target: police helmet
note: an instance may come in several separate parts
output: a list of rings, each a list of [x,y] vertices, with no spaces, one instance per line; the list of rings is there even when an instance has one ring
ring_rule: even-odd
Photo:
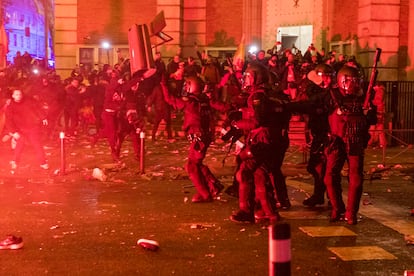
[[[362,81],[359,76],[358,70],[356,68],[345,65],[338,71],[337,78],[337,83],[341,93],[344,95],[355,95],[359,93],[361,88],[361,81]]]
[[[316,66],[314,70],[319,75],[333,75],[335,71],[334,70],[330,65],[323,63],[321,63]]]
[[[266,84],[269,83],[269,73],[266,67],[261,64],[257,62],[253,62],[255,63],[249,63],[249,64],[244,73],[244,78],[243,76],[244,84],[244,88],[248,87],[249,86],[261,86]]]

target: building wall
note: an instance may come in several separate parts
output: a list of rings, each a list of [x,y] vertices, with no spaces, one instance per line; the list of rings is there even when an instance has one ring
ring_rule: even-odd
[[[281,27],[293,27],[303,25],[313,25],[312,41],[318,49],[324,48],[329,49],[329,41],[346,41],[354,39],[357,35],[358,25],[358,16],[357,9],[359,0],[338,1],[336,0],[309,0],[291,1],[287,2],[281,1],[265,0],[263,7],[263,17],[264,21],[263,26],[263,48],[266,49],[272,48],[275,42],[277,29]],[[335,16],[334,11],[340,11],[341,16]]]
[[[161,51],[164,57],[168,58],[173,56],[181,51],[182,43],[183,21],[183,12],[184,0],[157,0],[157,14],[163,11],[165,16],[166,26],[163,31],[163,32],[172,37],[172,41],[162,44],[157,50]],[[163,41],[155,38],[156,44],[164,42]],[[156,14],[152,14],[153,18]]]
[[[328,40],[335,41],[343,41],[350,40],[354,39],[357,35],[358,25],[358,5],[359,0],[349,0],[345,1],[341,0],[328,1],[333,3],[335,13],[332,16],[335,18],[329,22],[333,25],[329,26],[330,30]]]
[[[376,48],[381,48],[382,52],[379,64],[379,73],[378,78],[384,80],[402,80],[406,78],[400,78],[398,69],[401,64],[399,58],[402,44],[407,45],[407,33],[401,29],[402,25],[406,23],[401,21],[401,12],[403,9],[401,0],[360,0],[358,10],[358,47],[359,51],[358,60],[369,70],[373,63]]]
[[[321,0],[304,0],[298,1],[296,5],[294,1],[281,1],[265,0],[263,6],[263,25],[262,38],[263,36],[262,45],[263,50],[272,48],[276,41],[277,32],[279,27],[291,27],[305,25],[314,25],[314,30],[318,30],[321,25],[320,19],[314,17],[317,4]],[[314,32],[313,36],[313,40],[316,46],[320,48],[321,43],[316,43],[317,32]]]
[[[406,60],[407,67],[403,68],[407,75],[407,79],[410,80],[414,80],[414,4],[410,3],[408,8],[404,9],[408,12],[407,21],[409,22],[405,23],[408,28],[407,33],[408,31],[407,51],[407,55],[405,58],[405,62]],[[406,1],[409,2],[408,0]]]
[[[207,5],[206,0],[195,1],[188,0],[184,2],[183,8],[182,27],[182,40],[181,45],[177,45],[181,51],[181,56],[186,57],[191,56],[196,57],[196,51],[200,50],[199,47],[203,47],[206,43],[207,31],[207,20],[206,22],[207,14],[206,16]]]
[[[78,32],[77,9],[77,0],[55,0],[55,28],[54,41],[56,64],[56,70],[62,77],[66,77],[70,75],[70,73],[77,63],[76,58],[77,32]]]
[[[103,40],[107,40],[114,44],[128,44],[127,33],[131,25],[136,24],[148,24],[152,21],[156,14],[157,0],[136,1],[118,0],[103,1],[89,0],[87,1],[78,1],[77,9],[78,17],[78,24],[80,27],[77,33],[77,39],[79,43],[90,43],[98,44]]]
[[[414,67],[412,59],[414,52],[413,10],[414,3],[409,0],[319,0],[280,1],[272,0],[155,0],[137,1],[115,0],[90,0],[86,1],[68,0],[56,0],[56,28],[55,45],[57,60],[57,67],[64,71],[76,65],[76,55],[74,45],[99,45],[100,41],[105,38],[115,45],[127,46],[127,29],[133,24],[148,24],[159,11],[164,11],[167,25],[164,31],[174,40],[156,48],[167,58],[179,52],[184,57],[195,54],[195,50],[201,50],[206,47],[216,46],[225,47],[238,45],[244,34],[247,45],[258,38],[261,49],[268,49],[274,46],[277,28],[282,27],[308,25],[313,25],[312,40],[317,48],[335,49],[356,55],[357,59],[369,70],[376,47],[384,48],[380,64],[382,68],[380,78],[386,80],[399,80],[412,79]]]
[[[399,25],[399,36],[400,40],[399,47],[399,54],[398,69],[399,67],[398,75],[399,79],[414,79],[413,61],[414,55],[414,31],[414,20],[410,20],[410,16],[414,15],[414,4],[409,0],[401,0],[400,16]]]
[[[243,0],[232,0],[228,1],[218,0],[208,0],[208,5],[206,11],[206,23],[207,27],[206,36],[206,45],[215,46],[237,46],[240,42],[242,35],[242,26],[240,20],[238,20],[243,13]]]

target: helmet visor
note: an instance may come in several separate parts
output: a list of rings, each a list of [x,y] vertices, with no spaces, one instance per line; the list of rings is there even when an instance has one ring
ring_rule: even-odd
[[[344,94],[352,94],[356,93],[359,89],[359,80],[357,77],[353,77],[344,75],[341,79],[340,83],[339,84],[340,88],[346,93]]]

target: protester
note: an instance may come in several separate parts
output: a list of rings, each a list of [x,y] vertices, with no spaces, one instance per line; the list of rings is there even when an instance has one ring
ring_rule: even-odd
[[[31,94],[36,98],[47,116],[48,124],[46,128],[45,134],[47,141],[57,137],[57,135],[55,136],[59,120],[63,114],[63,110],[65,97],[65,92],[63,88],[59,85],[54,83],[47,75],[40,76],[40,82],[35,84],[32,88]]]
[[[128,135],[132,143],[135,160],[140,160],[141,143],[140,145],[140,133],[145,131],[145,96],[143,92],[139,89],[140,83],[137,83],[128,89],[124,92],[124,97],[119,116],[119,123],[120,125],[117,138],[117,150],[120,150],[124,141]]]
[[[373,104],[376,108],[376,117],[377,121],[376,124],[370,126],[370,133],[369,131],[371,137],[368,143],[370,147],[378,146],[382,148],[386,147],[387,143],[384,129],[385,117],[385,104],[384,100],[385,94],[385,88],[383,83],[377,81],[377,84],[373,87],[375,92],[372,101]]]
[[[80,79],[77,77],[73,77],[71,80],[69,85],[65,87],[66,94],[65,101],[64,112],[65,116],[65,120],[66,136],[76,136],[77,134],[79,122],[79,115],[78,113],[81,106],[81,93],[86,92],[86,86],[82,85]]]
[[[24,149],[26,143],[30,143],[35,151],[37,161],[41,169],[48,169],[49,166],[46,160],[45,154],[41,140],[41,132],[42,126],[46,126],[47,124],[46,114],[43,113],[38,102],[32,98],[24,96],[22,91],[18,88],[12,90],[12,99],[6,109],[6,129],[11,137],[15,140],[16,143],[13,152],[13,158],[10,162],[11,169],[16,170],[21,160]]]
[[[152,93],[148,96],[147,101],[148,113],[153,112],[153,125],[151,134],[151,140],[156,142],[156,137],[159,125],[163,119],[165,123],[165,129],[167,133],[167,139],[171,141],[173,140],[171,121],[171,107],[165,100],[163,94],[161,85],[157,84],[152,91]]]

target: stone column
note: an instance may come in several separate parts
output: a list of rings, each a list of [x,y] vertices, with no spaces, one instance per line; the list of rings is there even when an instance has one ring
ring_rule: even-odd
[[[262,0],[243,0],[243,14],[242,19],[243,33],[245,36],[246,46],[255,43],[259,49],[263,46],[261,45],[262,37]]]
[[[358,60],[366,69],[366,73],[370,75],[376,48],[381,48],[382,52],[381,59],[379,63],[379,72],[378,79],[394,81],[399,80],[399,59],[400,41],[405,38],[401,34],[401,20],[401,2],[406,0],[359,0],[358,15],[358,41],[359,47]]]
[[[398,63],[399,70],[398,73],[398,79],[402,81],[406,80],[412,80],[414,79],[411,75],[411,79],[407,73],[410,69],[407,67],[411,65],[411,70],[413,70],[413,65],[412,67],[413,59],[409,60],[410,56],[414,58],[413,43],[414,36],[413,33],[413,28],[410,29],[410,17],[411,19],[411,27],[414,21],[412,14],[414,6],[414,2],[409,0],[400,0],[401,5],[400,12],[400,19],[399,34],[400,42],[399,40]],[[410,1],[411,3],[411,13],[410,12]],[[411,14],[411,17],[409,15]]]
[[[61,75],[63,78],[69,76],[76,63],[76,53],[75,48],[77,44],[77,0],[55,0],[55,30],[54,41],[56,65],[57,74]]]
[[[182,45],[182,57],[185,58],[189,56],[194,56],[192,57],[197,58],[196,52],[201,51],[206,45],[206,34],[207,30],[206,21],[206,11],[207,5],[206,0],[200,0],[196,1],[190,0],[184,0],[183,15],[183,19],[182,23],[183,27],[182,40],[181,47]]]
[[[408,63],[407,70],[408,74],[407,75],[407,80],[414,80],[414,16],[411,16],[411,17],[408,23],[409,36],[408,37]],[[409,8],[407,10],[409,14],[414,15],[414,2],[413,4],[411,0],[411,4],[409,4]]]

